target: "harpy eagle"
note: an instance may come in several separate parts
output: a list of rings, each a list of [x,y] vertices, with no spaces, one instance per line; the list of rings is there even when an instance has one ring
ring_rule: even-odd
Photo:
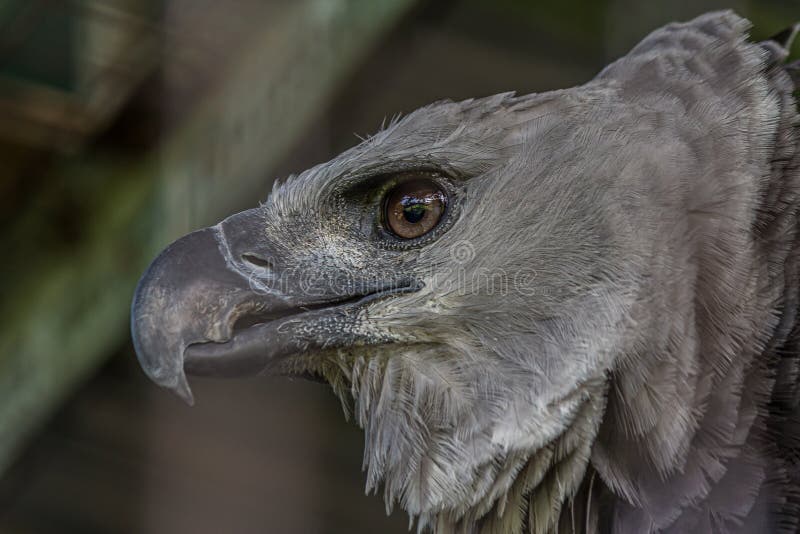
[[[748,22],[727,10],[659,28],[585,86],[520,97],[510,93],[459,102],[440,102],[417,110],[330,161],[276,184],[265,203],[175,241],[151,265],[137,287],[132,309],[133,340],[143,369],[154,381],[192,400],[186,375],[234,376],[264,373],[316,376],[328,382],[364,432],[367,488],[383,487],[388,507],[397,503],[425,528],[439,533],[602,532],[627,533],[796,532],[800,515],[799,294],[800,119],[794,98],[800,65],[788,63],[788,48],[797,26],[759,44],[747,40]]]

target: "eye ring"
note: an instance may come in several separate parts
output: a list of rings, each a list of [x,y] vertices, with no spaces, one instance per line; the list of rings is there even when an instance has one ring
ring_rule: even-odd
[[[417,239],[427,234],[437,227],[444,215],[447,204],[447,195],[444,189],[433,180],[422,177],[404,181],[396,185],[385,194],[383,205],[383,218],[386,228],[398,238],[405,240]]]

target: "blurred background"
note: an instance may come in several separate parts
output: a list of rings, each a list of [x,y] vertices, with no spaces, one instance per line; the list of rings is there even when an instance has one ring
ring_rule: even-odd
[[[381,496],[364,496],[361,433],[343,420],[339,404],[323,385],[288,380],[192,381],[198,404],[192,408],[148,382],[140,371],[129,340],[129,304],[137,278],[157,252],[176,237],[264,200],[274,179],[322,162],[378,129],[382,120],[438,99],[460,99],[505,91],[536,92],[583,83],[655,27],[712,9],[732,8],[754,21],[754,38],[764,38],[800,19],[800,0],[249,0],[0,0],[0,339],[0,533],[334,533],[407,532],[407,518],[398,511],[387,518]]]

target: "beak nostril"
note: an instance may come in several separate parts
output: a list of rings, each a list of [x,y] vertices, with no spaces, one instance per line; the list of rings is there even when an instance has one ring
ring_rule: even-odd
[[[242,261],[263,269],[273,269],[274,266],[271,260],[267,259],[251,253],[245,253],[241,255]]]

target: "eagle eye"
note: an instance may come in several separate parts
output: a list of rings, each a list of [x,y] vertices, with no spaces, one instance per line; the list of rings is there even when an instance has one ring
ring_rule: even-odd
[[[419,178],[402,182],[390,190],[385,196],[383,218],[389,230],[398,237],[404,239],[413,239],[423,236],[435,228],[442,218],[444,213],[447,199],[444,190],[431,179]]]

